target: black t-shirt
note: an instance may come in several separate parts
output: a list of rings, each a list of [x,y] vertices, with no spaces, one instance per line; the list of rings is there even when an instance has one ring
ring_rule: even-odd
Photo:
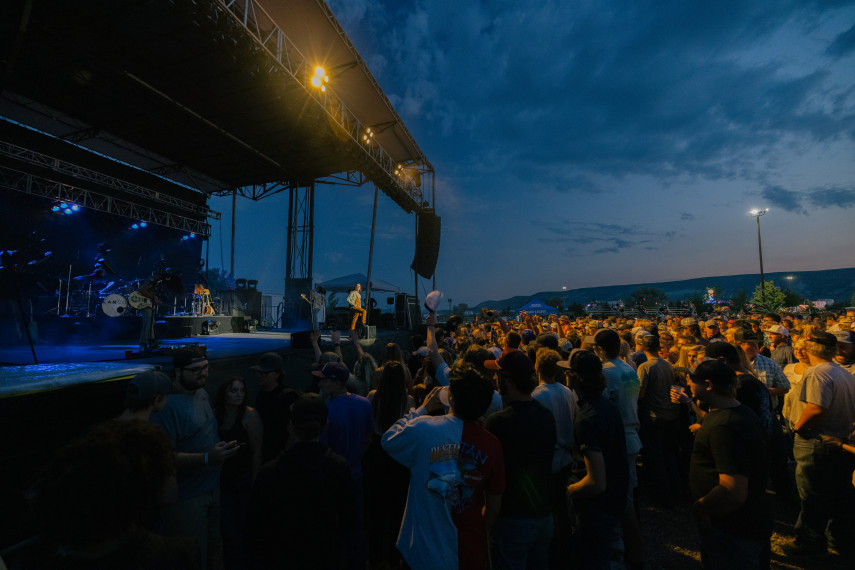
[[[256,569],[297,568],[337,569],[347,568],[347,536],[356,523],[356,505],[348,463],[321,442],[297,442],[275,460],[264,465],[258,474],[252,491],[247,518],[247,547]]]
[[[712,525],[725,532],[738,536],[757,539],[768,539],[771,533],[771,516],[765,493],[767,474],[767,448],[762,426],[757,415],[744,405],[710,411],[705,417],[700,429],[696,435],[690,463],[690,490],[695,500],[702,497],[719,484],[719,473],[748,476],[748,494],[745,503],[735,511],[723,516],[712,517]]]
[[[574,433],[577,447],[583,455],[587,451],[597,451],[603,454],[606,471],[606,490],[598,496],[588,499],[592,504],[605,511],[618,516],[625,511],[626,504],[628,477],[627,456],[623,423],[617,409],[604,396],[583,397],[579,402],[579,407],[574,423]]]
[[[490,415],[485,427],[499,439],[503,447],[507,487],[502,499],[500,516],[512,516],[534,518],[550,515],[552,459],[556,441],[556,428],[553,416],[550,410],[535,400],[510,402],[507,407]]]
[[[261,418],[264,430],[262,444],[262,461],[266,462],[276,458],[287,442],[289,434],[288,429],[291,415],[290,408],[299,395],[294,391],[279,385],[276,389],[269,391],[260,391],[257,396],[256,403],[256,408]]]

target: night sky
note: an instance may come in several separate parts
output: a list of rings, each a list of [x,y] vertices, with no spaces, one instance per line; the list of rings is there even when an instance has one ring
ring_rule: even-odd
[[[766,272],[852,267],[855,207],[855,1],[638,1],[508,2],[333,0],[328,4],[436,171],[436,205],[443,227],[436,286],[456,303],[470,303],[549,290],[758,272],[757,226],[748,209],[770,208],[761,219],[764,265]],[[367,270],[374,187],[356,188],[319,185],[316,192],[314,278],[318,281]],[[283,292],[287,197],[282,195],[257,202],[238,199],[236,277],[256,278],[265,294]],[[374,260],[374,275],[413,292],[414,220],[380,192]],[[211,240],[211,267],[228,267],[231,199],[214,199],[209,204],[224,215]],[[419,280],[419,296],[430,290],[430,281]]]

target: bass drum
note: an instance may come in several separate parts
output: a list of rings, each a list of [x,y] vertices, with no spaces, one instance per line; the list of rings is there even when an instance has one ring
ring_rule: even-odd
[[[126,315],[129,305],[125,297],[119,294],[110,294],[103,299],[101,305],[104,314],[111,317],[116,317]]]

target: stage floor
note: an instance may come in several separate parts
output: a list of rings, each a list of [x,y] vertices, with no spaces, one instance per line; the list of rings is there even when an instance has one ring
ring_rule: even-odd
[[[34,364],[30,346],[7,346],[0,348],[0,398],[53,389],[78,383],[126,379],[135,374],[161,366],[171,368],[171,356],[155,354],[146,358],[126,357],[127,352],[133,353],[139,349],[134,343],[124,344],[58,345],[52,344],[41,344],[34,346],[39,364]],[[267,330],[250,333],[229,333],[164,340],[162,346],[169,347],[198,343],[206,346],[209,359],[213,361],[234,358],[249,357],[271,351],[282,351],[290,348],[292,331],[278,330]]]

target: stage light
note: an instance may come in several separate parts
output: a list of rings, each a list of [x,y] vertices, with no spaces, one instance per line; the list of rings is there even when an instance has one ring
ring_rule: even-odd
[[[60,209],[64,209],[68,208],[68,204],[65,202],[60,203]]]
[[[51,209],[51,211],[56,212],[60,211],[61,209],[58,205],[54,205]]]
[[[196,236],[196,234],[194,233],[192,233],[188,236],[191,238],[195,238]]]
[[[319,88],[323,93],[326,88],[325,84],[329,82],[329,78],[322,67],[316,67],[314,76],[311,79],[311,83],[314,87]]]
[[[140,222],[139,226],[143,228],[146,227],[147,227],[147,223],[143,221],[144,222]]]
[[[78,205],[74,204],[71,205],[71,210],[75,212],[79,210],[80,207]]]
[[[139,228],[139,225],[137,223],[133,223],[131,226],[131,228],[135,230]]]
[[[66,215],[69,215],[73,213],[71,209],[69,208],[67,208],[63,210]]]

